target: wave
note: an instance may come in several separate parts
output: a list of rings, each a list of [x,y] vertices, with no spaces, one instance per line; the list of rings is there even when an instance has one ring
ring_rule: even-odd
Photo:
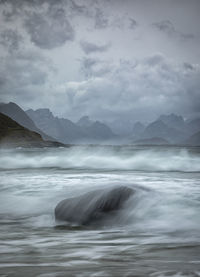
[[[200,154],[192,152],[185,148],[169,148],[171,149],[161,148],[158,149],[154,148],[141,149],[120,147],[121,148],[109,147],[82,147],[78,146],[69,148],[48,150],[49,149],[37,150],[25,150],[18,149],[11,151],[1,151],[0,156],[0,169],[40,168],[48,168],[71,169],[85,169],[108,170],[118,170],[152,171],[170,171],[193,172],[200,172]]]

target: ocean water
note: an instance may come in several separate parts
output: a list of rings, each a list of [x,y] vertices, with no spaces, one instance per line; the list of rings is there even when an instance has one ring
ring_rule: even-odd
[[[123,277],[142,276],[163,277],[167,276],[180,277],[200,276],[200,147],[160,147],[112,146],[76,146],[68,148],[46,149],[26,149],[0,150],[0,276],[41,277],[71,276],[84,277],[91,276],[95,277],[106,276]],[[54,209],[59,201],[97,189],[119,186],[123,185],[133,188],[136,192],[127,202],[114,218],[97,226],[82,226],[56,223],[54,216]]]

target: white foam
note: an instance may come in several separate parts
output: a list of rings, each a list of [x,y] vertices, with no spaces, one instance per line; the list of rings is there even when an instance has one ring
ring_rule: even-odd
[[[1,151],[0,156],[0,169],[32,168],[59,168],[63,169],[74,168],[83,168],[109,170],[128,170],[151,171],[173,171],[196,172],[200,172],[200,155],[191,153],[186,149],[153,149],[139,150],[130,149],[126,151],[122,148],[118,150],[114,148],[100,147],[77,147],[79,146],[70,148],[51,150],[42,150],[39,152],[19,150],[15,151]]]

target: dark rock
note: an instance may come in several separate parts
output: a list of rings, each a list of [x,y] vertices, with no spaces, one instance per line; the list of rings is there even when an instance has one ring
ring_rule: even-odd
[[[87,193],[77,197],[66,199],[62,201],[56,206],[55,211],[55,216],[56,220],[65,221],[72,223],[75,223],[83,225],[89,225],[96,222],[104,219],[107,215],[111,215],[113,211],[114,212],[121,209],[126,201],[134,194],[134,190],[128,187],[122,186],[103,190],[98,190]]]

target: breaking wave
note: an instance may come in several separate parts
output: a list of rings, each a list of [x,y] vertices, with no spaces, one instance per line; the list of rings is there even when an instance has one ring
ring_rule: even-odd
[[[150,148],[118,147],[106,147],[100,146],[96,147],[92,146],[77,146],[75,147],[55,149],[48,150],[50,149],[31,149],[1,150],[0,155],[0,169],[38,168],[80,169],[111,170],[122,170],[149,171],[147,172],[156,171],[172,171],[195,172],[200,172],[200,157],[199,148],[196,152],[186,148]]]

